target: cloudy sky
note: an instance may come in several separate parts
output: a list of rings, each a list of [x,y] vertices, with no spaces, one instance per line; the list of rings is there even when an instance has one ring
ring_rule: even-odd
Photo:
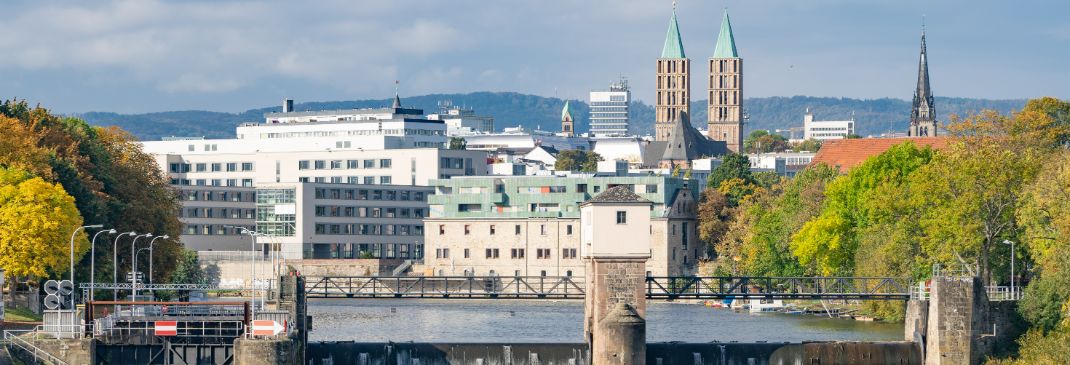
[[[651,100],[654,60],[660,53],[672,6],[670,0],[339,0],[335,1],[123,0],[69,1],[7,0],[0,23],[0,96],[25,98],[62,112],[108,111],[139,112],[192,109],[235,111],[275,104],[284,97],[305,101],[387,98],[399,79],[402,96],[444,92],[512,91],[582,99],[588,91],[605,87],[620,75],[628,77],[638,99]],[[695,62],[693,72],[712,54],[723,7],[728,6],[745,68],[746,96],[910,97],[915,80],[920,24],[926,18],[933,88],[936,95],[990,98],[1022,98],[1047,95],[1070,99],[1070,2],[1063,0],[1037,1],[919,0],[680,0],[678,11],[686,53]],[[697,76],[693,90],[705,89]]]

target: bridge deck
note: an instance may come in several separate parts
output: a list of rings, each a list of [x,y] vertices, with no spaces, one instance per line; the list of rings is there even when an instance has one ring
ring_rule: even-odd
[[[462,299],[558,299],[583,298],[585,291],[583,278],[567,277],[438,276],[434,277],[382,277],[361,276],[357,277],[322,277],[308,278],[306,289],[309,298],[439,298]],[[910,298],[911,279],[905,278],[868,277],[647,277],[645,282],[648,299],[747,299],[754,298],[777,299],[850,299],[873,300],[905,300]]]

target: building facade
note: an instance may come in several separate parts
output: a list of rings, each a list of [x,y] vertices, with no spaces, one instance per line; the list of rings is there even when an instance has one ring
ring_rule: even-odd
[[[454,106],[448,102],[441,103],[442,109],[439,113],[427,115],[427,119],[432,120],[441,120],[446,124],[446,136],[462,136],[476,134],[483,134],[494,133],[494,119],[490,116],[477,115],[473,109]]]
[[[424,220],[425,266],[427,275],[582,276],[584,266],[579,254],[582,231],[579,205],[611,187],[622,186],[651,201],[649,234],[653,243],[652,255],[647,271],[656,276],[683,275],[693,272],[697,259],[704,255],[704,249],[697,239],[696,193],[685,179],[662,176],[595,176],[591,174],[566,174],[555,176],[491,177],[468,177],[434,181],[436,192],[429,199],[430,217]]]
[[[629,105],[631,98],[630,90],[626,80],[622,78],[617,82],[611,84],[608,91],[592,91],[589,96],[590,116],[590,135],[594,137],[620,137],[629,135]]]
[[[255,216],[255,231],[268,236],[263,242],[278,244],[283,258],[290,259],[349,259],[366,258],[419,260],[423,258],[423,219],[428,213],[427,198],[434,188],[422,186],[310,183],[267,183],[256,187]]]
[[[855,120],[835,121],[816,121],[813,113],[808,110],[804,116],[804,128],[803,139],[806,140],[810,139],[821,140],[845,139],[855,134]]]
[[[690,116],[690,62],[685,54],[678,26],[676,14],[674,7],[661,56],[656,60],[657,72],[655,111],[655,141],[667,141],[673,127],[673,123],[679,119],[681,115]]]
[[[708,116],[708,137],[713,140],[726,142],[729,151],[737,153],[742,152],[743,140],[743,127],[744,117],[742,107],[743,94],[742,89],[743,63],[737,51],[727,9],[724,14],[718,39],[713,56],[709,60],[708,69],[709,75]]]

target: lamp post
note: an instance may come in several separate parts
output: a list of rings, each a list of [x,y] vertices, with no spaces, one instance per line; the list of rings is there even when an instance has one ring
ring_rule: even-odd
[[[79,230],[83,230],[89,228],[102,228],[103,225],[98,224],[96,225],[88,225],[79,227],[74,230],[70,238],[70,280],[73,286],[74,280],[74,238]]]
[[[90,282],[89,301],[94,299],[95,273],[95,241],[99,235],[103,233],[114,234],[117,232],[114,228],[106,231],[102,230],[94,235],[91,241],[91,267]]]
[[[1010,256],[1011,256],[1010,279],[1010,289],[1011,295],[1013,299],[1017,299],[1015,288],[1016,290],[1015,283],[1014,263],[1015,261],[1015,242],[1008,240],[1004,240],[1003,243],[1011,245],[1011,251]]]
[[[117,269],[118,265],[117,256],[117,244],[120,238],[124,236],[137,236],[136,231],[130,231],[118,235],[113,242],[113,286],[117,286]],[[116,301],[118,300],[117,295],[119,289],[113,289],[113,300]]]
[[[153,237],[153,233],[147,233],[141,235],[135,236],[131,244],[131,273],[132,279],[131,288],[132,300],[136,300],[137,289],[136,270],[136,243],[140,237]]]
[[[250,292],[251,296],[252,306],[251,313],[255,313],[255,308],[256,292],[255,281],[256,275],[255,271],[256,257],[256,237],[258,233],[245,227],[231,226],[223,226],[226,228],[238,229],[240,233],[249,235],[251,239],[251,278],[250,282],[251,288]]]
[[[150,242],[149,247],[149,253],[150,271],[148,277],[150,283],[154,284],[153,275],[153,246],[157,239],[163,238],[164,239],[169,239],[169,235],[164,235],[162,236],[157,236],[153,238]]]

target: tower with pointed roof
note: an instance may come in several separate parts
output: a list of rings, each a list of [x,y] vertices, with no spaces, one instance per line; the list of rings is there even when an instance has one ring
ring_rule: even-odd
[[[914,95],[908,136],[913,137],[932,137],[937,136],[938,130],[938,123],[936,119],[934,103],[934,97],[930,87],[927,60],[927,56],[925,32],[923,27],[921,38],[921,42],[919,66],[917,85]]]
[[[708,118],[708,135],[710,139],[725,142],[729,151],[738,153],[742,151],[743,139],[742,84],[743,66],[737,50],[727,8],[724,13],[718,38],[713,56],[709,59]]]
[[[568,100],[566,100],[563,108],[561,114],[561,131],[562,135],[568,137],[572,137],[575,135],[574,124],[574,120],[571,114],[570,106]]]
[[[662,54],[657,60],[657,84],[655,109],[656,113],[655,126],[655,141],[667,141],[675,121],[681,115],[690,115],[689,109],[690,99],[690,63],[684,51],[677,20],[674,3],[673,11],[663,48]]]

